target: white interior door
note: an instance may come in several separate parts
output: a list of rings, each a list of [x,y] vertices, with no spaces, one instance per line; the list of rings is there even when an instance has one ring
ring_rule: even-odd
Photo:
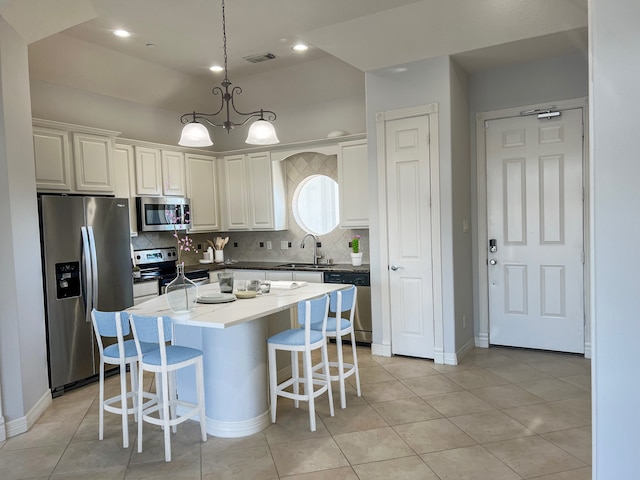
[[[495,242],[495,252],[488,253],[489,313],[489,343],[494,344],[572,352],[584,352],[584,333],[583,272],[584,264],[583,233],[583,131],[582,109],[562,111],[561,116],[550,119],[539,119],[534,115],[486,121],[488,246]]]
[[[420,116],[386,121],[385,126],[387,188],[389,275],[392,353],[434,359],[434,317],[432,274],[430,158],[429,151],[429,116]]]

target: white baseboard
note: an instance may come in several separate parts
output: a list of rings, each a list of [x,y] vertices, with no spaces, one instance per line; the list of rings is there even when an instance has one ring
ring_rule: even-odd
[[[585,342],[584,350],[584,354],[585,358],[591,359],[592,357],[592,355],[591,342]]]
[[[475,338],[475,347],[482,348],[489,348],[489,340],[488,333],[484,332],[486,333],[481,333],[476,337]]]
[[[476,344],[476,340],[472,338],[461,348],[457,351],[456,358],[456,365],[469,353],[475,348]]]
[[[434,348],[434,363],[439,364],[445,364],[445,354],[443,349],[441,348]]]
[[[441,349],[438,348],[434,349],[434,363],[438,364],[453,365],[458,365],[460,360],[470,352],[475,346],[475,342],[473,338],[472,338],[461,348],[457,352],[453,353],[449,352],[445,352]]]
[[[52,403],[51,391],[48,388],[45,393],[41,397],[25,416],[19,418],[6,423],[6,436],[9,438],[26,432],[34,425],[37,420]]]
[[[390,345],[385,345],[372,343],[371,347],[371,351],[372,355],[384,356],[385,357],[390,357],[392,356],[391,349]]]
[[[2,416],[0,416],[0,442],[2,442],[6,440],[6,431],[4,417]]]

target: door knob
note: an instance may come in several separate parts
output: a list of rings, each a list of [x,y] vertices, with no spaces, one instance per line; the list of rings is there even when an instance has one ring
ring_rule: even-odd
[[[492,265],[496,265],[497,264],[497,260],[496,259],[492,259],[488,262]]]
[[[400,269],[402,267],[398,267],[400,266],[394,264],[390,266],[391,270],[396,271]]]

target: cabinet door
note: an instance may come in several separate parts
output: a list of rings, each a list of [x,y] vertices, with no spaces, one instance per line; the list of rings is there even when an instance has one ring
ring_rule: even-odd
[[[224,202],[226,230],[249,230],[249,217],[246,164],[244,155],[236,155],[224,157],[224,174],[225,202]]]
[[[162,150],[161,154],[162,168],[162,187],[164,195],[175,196],[185,196],[186,189],[185,186],[185,163],[183,153],[172,151]]]
[[[190,199],[190,232],[203,232],[220,230],[220,224],[218,210],[218,191],[217,187],[215,157],[192,154],[185,154],[186,168],[186,191],[187,195]]]
[[[132,235],[137,235],[135,200],[135,189],[134,180],[135,176],[134,169],[134,156],[133,147],[128,145],[122,145],[116,144],[114,150],[114,194],[116,197],[129,199],[129,207],[130,229]]]
[[[71,179],[71,161],[69,145],[69,136],[68,132],[44,127],[33,127],[33,134],[34,152],[35,162],[36,186],[38,191],[65,191],[67,192],[72,190]]]
[[[268,151],[261,153],[253,153],[247,155],[247,165],[249,204],[250,213],[249,217],[250,221],[250,227],[253,229],[261,229],[274,230],[274,223],[273,182],[270,155]]]
[[[293,281],[302,281],[310,283],[323,283],[323,273],[319,272],[309,272],[293,271]]]
[[[266,279],[276,281],[293,281],[293,272],[289,271],[266,271]]]
[[[162,195],[162,184],[161,163],[160,150],[155,148],[136,146],[135,151],[136,190],[136,195]]]
[[[75,171],[76,191],[92,193],[90,192],[113,193],[113,148],[114,138],[82,133],[73,133],[74,167]]]
[[[227,269],[226,271],[234,273],[234,280],[251,280],[255,279],[264,280],[266,279],[266,272],[262,270],[257,270],[235,269]]]
[[[338,158],[338,173],[340,216],[340,228],[369,228],[368,172],[368,162],[366,141],[341,142]]]

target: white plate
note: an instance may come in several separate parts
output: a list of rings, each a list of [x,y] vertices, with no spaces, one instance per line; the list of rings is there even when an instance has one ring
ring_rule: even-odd
[[[225,293],[213,293],[215,294],[202,295],[197,298],[197,302],[200,303],[212,304],[221,303],[231,302],[236,300],[236,298],[233,294]]]

